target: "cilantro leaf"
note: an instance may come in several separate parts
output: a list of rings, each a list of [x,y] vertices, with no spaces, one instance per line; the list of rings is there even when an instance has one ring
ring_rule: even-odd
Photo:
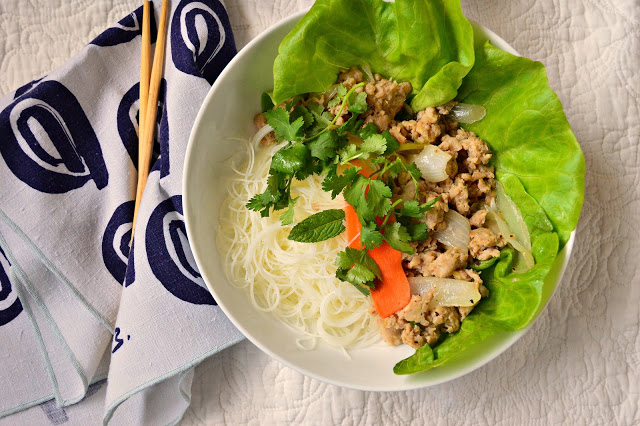
[[[289,174],[293,174],[305,168],[308,164],[310,155],[309,148],[305,145],[301,143],[297,143],[283,147],[273,155],[271,165],[271,170],[282,173]]]
[[[366,101],[368,95],[364,92],[359,93],[353,92],[347,97],[349,98],[345,101],[348,103],[348,107],[349,111],[355,115],[362,114],[368,110],[368,105]]]
[[[311,102],[307,106],[307,108],[312,115],[314,119],[315,124],[313,130],[314,134],[330,125],[333,117],[329,112],[324,110],[324,106],[320,104]]]
[[[354,114],[343,124],[336,130],[339,134],[344,134],[348,133],[355,134],[357,133],[357,129],[362,125],[363,120],[359,120],[357,115]]]
[[[410,236],[405,227],[398,222],[393,223],[389,224],[385,227],[384,240],[393,248],[404,253],[413,254],[414,252],[413,248],[408,243],[410,240]]]
[[[383,154],[385,155],[389,155],[396,151],[399,147],[400,145],[398,141],[393,137],[389,131],[385,130],[382,134],[386,141],[386,149]]]
[[[343,223],[345,216],[344,210],[340,209],[329,209],[310,216],[294,226],[287,239],[300,242],[320,242],[334,237],[345,231],[345,227]]]
[[[363,128],[358,131],[358,136],[364,140],[368,137],[373,135],[378,134],[378,129],[376,125],[372,123],[367,123]]]
[[[347,93],[347,88],[341,83],[340,83],[337,89],[337,96],[340,98],[344,98],[344,97]]]
[[[287,111],[291,111],[291,110],[293,106],[298,104],[303,98],[303,96],[301,95],[296,95],[288,102],[285,105],[284,109]]]
[[[412,162],[413,163],[402,163],[402,164],[404,168],[409,174],[412,178],[417,188],[417,182],[422,176],[422,175],[416,164]]]
[[[296,106],[290,114],[290,119],[295,123],[298,118],[301,117],[303,118],[303,129],[309,128],[313,124],[314,120],[314,116],[309,110],[309,109],[301,104]]]
[[[340,152],[340,163],[345,164],[352,160],[353,160],[362,156],[362,152],[358,150],[358,147],[354,144],[349,144]]]
[[[370,153],[382,154],[386,151],[387,142],[383,135],[376,134],[367,137],[361,145],[359,150]]]
[[[299,141],[302,137],[302,127],[304,123],[303,117],[299,117],[292,123],[290,123],[290,116],[289,112],[282,108],[275,108],[264,113],[266,119],[268,123],[274,130],[278,141],[286,140],[289,141]]]
[[[341,99],[337,97],[334,98],[328,101],[327,106],[328,108],[332,108],[340,104],[341,103]]]
[[[361,175],[356,175],[352,182],[344,188],[344,197],[347,202],[355,208],[357,209],[361,203],[365,198],[365,192],[371,180]]]
[[[324,161],[334,157],[336,155],[337,143],[337,135],[333,132],[325,132],[315,139],[309,142],[308,146],[310,150],[312,156]]]
[[[414,200],[405,201],[402,209],[401,209],[396,213],[398,216],[402,216],[414,218],[422,218],[422,213],[418,201]]]
[[[398,217],[404,217],[411,218],[420,219],[424,218],[424,212],[431,210],[437,201],[440,200],[441,196],[439,196],[421,205],[420,206],[417,200],[412,200],[404,202],[403,208],[395,212]]]
[[[410,237],[410,241],[421,241],[426,240],[429,236],[428,230],[426,224],[422,223],[412,223],[407,226],[407,231]]]
[[[361,227],[360,242],[368,249],[372,249],[382,244],[383,238],[382,234],[376,229],[375,223],[369,222]]]
[[[289,225],[293,223],[294,213],[294,206],[299,197],[297,197],[294,199],[289,200],[288,206],[288,210],[282,214],[280,218],[282,225]]]
[[[382,217],[386,215],[391,207],[391,190],[385,183],[378,180],[374,180],[358,175],[351,185],[347,186],[344,191],[344,195],[347,202],[353,206],[362,222],[368,222],[372,221],[377,217]]]
[[[245,206],[250,210],[257,211],[261,212],[262,217],[268,216],[270,207],[273,203],[273,198],[271,193],[269,189],[266,189],[263,193],[254,195]]]
[[[367,249],[359,250],[350,247],[346,247],[344,251],[339,252],[335,262],[338,267],[336,275],[340,280],[349,282],[355,285],[363,294],[368,294],[370,288],[372,289],[376,287],[373,282],[376,278],[380,279],[381,275],[380,269],[373,259],[369,255]]]
[[[377,180],[370,180],[368,191],[365,198],[364,192],[362,195],[365,199],[367,210],[361,209],[362,217],[366,220],[372,220],[376,218],[385,216],[389,211],[391,207],[391,202],[390,198],[392,193],[388,186],[381,181]]]
[[[336,167],[331,168],[322,183],[323,190],[327,191],[331,191],[332,198],[334,198],[343,191],[344,188],[355,179],[361,169],[360,167],[351,167],[344,170],[342,175],[338,175],[336,171]]]

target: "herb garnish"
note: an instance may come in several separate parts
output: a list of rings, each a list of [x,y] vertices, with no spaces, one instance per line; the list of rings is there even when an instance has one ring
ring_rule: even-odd
[[[336,277],[350,283],[367,296],[375,287],[375,280],[380,278],[380,268],[367,252],[385,242],[395,249],[408,254],[415,252],[409,242],[425,240],[428,236],[427,226],[419,221],[440,197],[420,205],[416,199],[404,202],[392,199],[393,180],[405,171],[417,187],[421,174],[414,163],[405,163],[402,157],[395,153],[400,145],[388,131],[380,132],[373,122],[364,125],[358,116],[368,111],[367,96],[364,91],[355,91],[366,83],[359,83],[348,89],[340,83],[334,98],[329,100],[328,107],[338,112],[335,116],[318,103],[304,101],[302,97],[295,97],[284,105],[264,112],[265,118],[274,131],[277,141],[286,143],[273,155],[266,190],[256,195],[247,203],[247,208],[259,212],[265,218],[272,211],[287,209],[280,218],[283,225],[293,224],[295,200],[291,198],[291,184],[294,179],[302,180],[314,174],[325,175],[321,187],[335,198],[342,192],[345,199],[355,210],[361,224],[360,249],[348,247],[338,254]],[[335,237],[345,231],[343,210],[332,209],[317,213],[296,224],[290,231],[289,240],[301,242],[318,242]],[[375,171],[368,177],[361,174],[362,168],[355,160],[368,162]],[[340,126],[335,124],[345,111],[352,116]]]

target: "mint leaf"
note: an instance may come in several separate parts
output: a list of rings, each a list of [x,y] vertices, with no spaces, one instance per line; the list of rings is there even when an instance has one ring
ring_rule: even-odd
[[[410,236],[405,227],[397,222],[389,224],[385,227],[384,240],[393,248],[399,251],[409,254],[413,254],[414,252],[413,248],[408,243],[410,240]]]
[[[271,170],[282,173],[289,174],[293,174],[303,169],[308,165],[310,153],[308,147],[300,142],[284,147],[277,151],[272,158],[271,166]],[[299,118],[300,121],[303,118]]]
[[[289,202],[288,206],[288,210],[281,215],[280,220],[283,226],[284,225],[289,225],[293,223],[294,213],[294,206],[299,197],[294,198],[296,199],[291,199]]]
[[[331,191],[332,198],[334,198],[343,191],[343,189],[355,179],[361,169],[360,167],[351,167],[344,170],[342,175],[338,175],[336,171],[336,167],[335,166],[329,170],[329,172],[322,183],[322,187],[324,191]]]
[[[383,240],[383,236],[376,228],[376,223],[370,222],[361,227],[360,242],[368,249],[372,249],[382,244]]]
[[[291,240],[301,242],[320,242],[334,237],[345,231],[345,227],[343,223],[345,216],[345,212],[340,209],[330,209],[312,215],[296,225],[291,231],[288,237]]]
[[[304,123],[303,117],[299,117],[292,123],[290,123],[290,116],[289,112],[281,108],[275,108],[264,113],[266,119],[268,123],[274,130],[278,141],[286,140],[287,141],[299,141],[302,137],[302,127]]]

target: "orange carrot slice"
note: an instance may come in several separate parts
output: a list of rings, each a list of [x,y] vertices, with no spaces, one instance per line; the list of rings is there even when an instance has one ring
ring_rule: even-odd
[[[344,207],[345,215],[345,223],[346,227],[347,239],[350,242],[349,247],[357,249],[361,248],[360,236],[361,226],[356,212],[354,208],[349,204]]]
[[[371,296],[378,313],[383,319],[405,307],[409,302],[411,298],[409,282],[402,267],[402,253],[394,249],[385,241],[379,246],[369,251],[369,254],[378,265],[381,271],[382,279],[377,281],[375,290],[371,290]]]

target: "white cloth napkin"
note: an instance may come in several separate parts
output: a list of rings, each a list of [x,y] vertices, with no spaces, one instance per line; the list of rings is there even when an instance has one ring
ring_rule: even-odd
[[[187,408],[194,366],[210,355],[242,339],[242,335],[227,320],[204,285],[189,248],[182,213],[181,186],[184,155],[191,127],[209,87],[236,51],[226,11],[219,0],[173,0],[171,8],[154,162],[143,196],[133,246],[129,251],[136,180],[141,7],[104,32],[64,66],[0,99],[0,385],[0,419],[39,404],[54,425],[70,419],[64,408],[98,391],[103,398],[88,399],[74,407],[87,408],[75,421],[94,419],[97,410],[105,422],[165,424],[177,422]],[[36,419],[15,414],[6,420],[25,424]],[[159,15],[160,1],[155,1],[155,13]],[[151,32],[155,40],[155,22]]]

